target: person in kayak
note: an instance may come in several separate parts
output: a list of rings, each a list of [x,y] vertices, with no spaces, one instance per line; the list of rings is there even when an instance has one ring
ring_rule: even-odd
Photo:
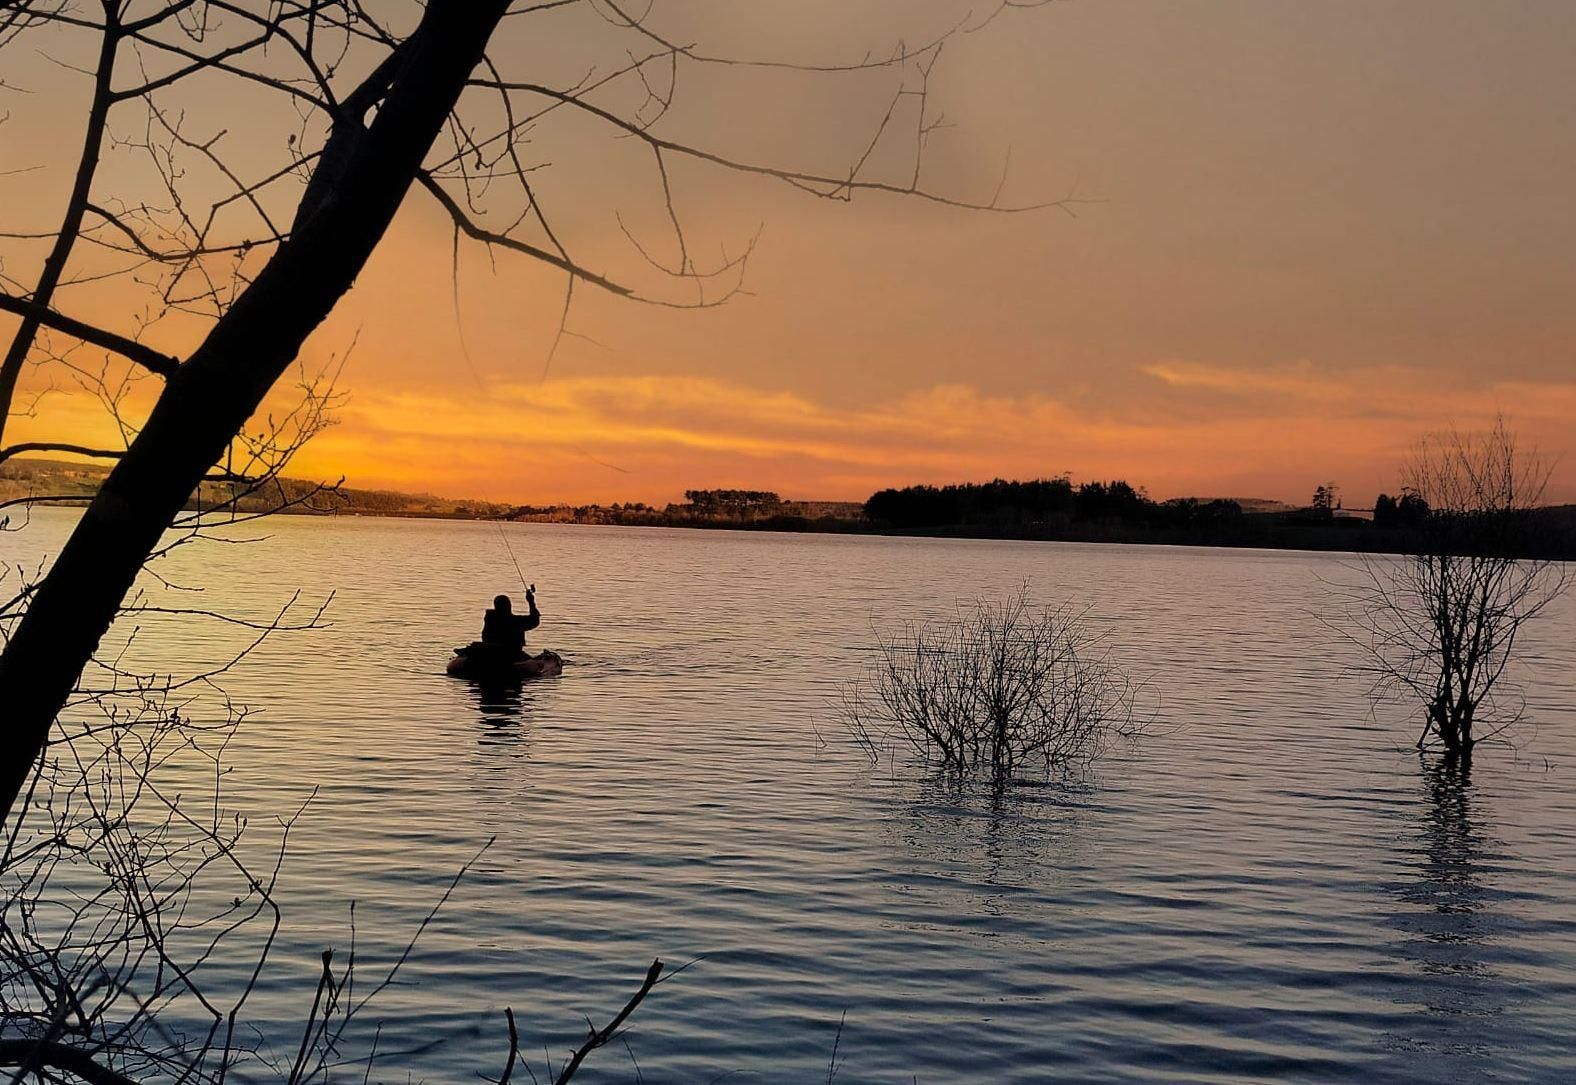
[[[518,615],[512,612],[512,605],[509,595],[501,594],[495,597],[493,607],[485,612],[481,642],[489,652],[510,656],[520,656],[524,654],[526,633],[540,625],[541,615],[536,603],[533,584],[528,587],[525,597],[528,607],[527,615]]]

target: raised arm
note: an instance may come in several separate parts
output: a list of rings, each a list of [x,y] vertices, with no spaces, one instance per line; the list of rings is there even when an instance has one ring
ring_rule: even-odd
[[[528,609],[528,614],[521,617],[522,627],[525,631],[530,631],[540,625],[541,615],[536,603],[534,591],[534,584],[527,589],[526,598]]]

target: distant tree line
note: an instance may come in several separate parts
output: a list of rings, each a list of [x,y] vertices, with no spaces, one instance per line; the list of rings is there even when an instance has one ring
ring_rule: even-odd
[[[1033,539],[1392,552],[1409,552],[1422,533],[1438,539],[1437,511],[1415,487],[1375,497],[1371,522],[1341,508],[1338,486],[1321,484],[1306,507],[1246,508],[1234,500],[1179,498],[1156,502],[1126,480],[1072,482],[1066,475],[1032,480],[914,486],[881,490],[862,503],[788,500],[769,490],[690,489],[684,501],[655,506],[646,503],[515,505],[344,486],[280,477],[253,491],[222,482],[204,482],[188,507],[212,508],[225,504],[248,516],[258,511],[510,520],[554,523],[811,532],[925,534]],[[0,520],[8,499],[75,504],[91,497],[109,469],[99,464],[42,460],[0,462]],[[1513,546],[1516,553],[1569,560],[1576,557],[1576,505],[1530,510]]]
[[[1157,502],[1124,480],[1094,481],[1074,485],[1067,476],[1027,481],[996,480],[943,486],[922,485],[878,491],[864,505],[866,517],[877,526],[895,530],[954,528],[978,528],[1014,530],[1064,527],[1074,524],[1129,524],[1160,527],[1191,526],[1229,521],[1243,516],[1241,507],[1236,501],[1187,498]]]
[[[1416,528],[1422,526],[1428,519],[1430,512],[1429,502],[1414,490],[1404,489],[1398,498],[1385,493],[1378,494],[1374,508],[1374,526],[1382,528]]]
[[[799,531],[860,531],[866,528],[856,503],[784,501],[776,492],[726,489],[692,490],[685,491],[686,500],[657,507],[640,502],[584,505],[517,506],[503,518],[522,521],[620,526],[642,526]]]
[[[785,504],[777,493],[768,491],[722,489],[686,490],[684,495],[690,508],[669,506],[672,511],[705,519],[726,519],[749,520],[778,515]]]

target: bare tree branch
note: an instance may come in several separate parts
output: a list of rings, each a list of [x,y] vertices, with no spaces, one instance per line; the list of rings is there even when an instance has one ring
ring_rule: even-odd
[[[484,229],[475,223],[429,172],[423,170],[418,175],[418,180],[427,191],[432,194],[450,215],[456,228],[472,239],[530,256],[618,295],[628,296],[633,293],[630,289],[578,266],[564,257],[499,233]]]
[[[18,1067],[17,1075],[19,1079],[30,1072],[47,1067],[68,1073],[91,1085],[142,1085],[133,1079],[118,1073],[96,1062],[88,1052],[58,1041],[36,1041],[21,1039],[0,1040],[0,1065]]]
[[[38,452],[56,452],[72,454],[90,458],[117,459],[124,455],[124,450],[100,449],[60,442],[24,442],[0,449],[0,464],[15,456]]]
[[[136,363],[151,372],[166,377],[173,375],[180,366],[179,360],[149,347],[132,339],[67,316],[36,302],[0,292],[0,309],[20,315],[42,326],[58,331],[87,343],[112,351]]]
[[[910,197],[966,210],[1016,214],[1052,209],[1065,209],[1078,202],[1071,197],[1021,204],[1002,204],[998,195],[987,203],[971,201],[928,190],[910,183],[904,184],[858,178],[856,169],[841,177],[827,174],[749,162],[655,135],[641,125],[585,100],[578,95],[541,84],[474,78],[471,85],[529,93],[556,101],[600,119],[609,125],[656,148],[739,172],[774,178],[821,198],[847,199],[856,191],[869,191]]]

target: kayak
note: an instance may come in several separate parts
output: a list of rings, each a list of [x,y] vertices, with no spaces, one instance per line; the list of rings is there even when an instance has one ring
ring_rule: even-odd
[[[446,666],[446,673],[451,677],[489,681],[503,681],[555,677],[562,673],[563,663],[561,656],[547,649],[535,656],[501,657],[491,652],[477,651],[473,646],[456,650]]]

